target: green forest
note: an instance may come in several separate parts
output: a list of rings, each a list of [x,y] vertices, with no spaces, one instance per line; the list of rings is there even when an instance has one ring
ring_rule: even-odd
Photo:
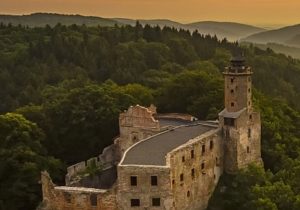
[[[248,64],[253,67],[254,102],[256,109],[260,111],[262,116],[262,152],[264,163],[264,169],[254,165],[234,176],[224,175],[221,180],[209,204],[209,210],[300,210],[300,61],[268,49],[262,50],[254,46],[241,46],[213,36],[167,27],[162,28],[158,27],[143,26],[137,22],[135,26],[93,27],[74,25],[67,26],[61,25],[29,28],[24,26],[0,25],[0,210],[34,210],[41,200],[40,171],[47,170],[57,184],[63,184],[66,167],[71,164],[98,155],[105,146],[112,144],[112,139],[118,135],[118,117],[120,112],[135,104],[146,105],[155,104],[160,112],[174,112],[189,113],[201,119],[216,119],[223,106],[223,80],[222,71],[228,64],[232,55],[244,53]]]

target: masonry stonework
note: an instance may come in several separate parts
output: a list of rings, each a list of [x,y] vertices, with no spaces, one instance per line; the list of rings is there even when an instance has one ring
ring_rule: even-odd
[[[43,201],[38,210],[127,210],[131,209],[142,210],[205,210],[209,200],[220,178],[223,173],[233,174],[252,163],[262,164],[261,153],[261,123],[260,114],[253,109],[252,100],[251,68],[246,66],[242,58],[236,58],[231,60],[231,66],[226,68],[224,72],[224,85],[225,105],[224,110],[220,112],[218,121],[199,121],[191,115],[174,113],[156,114],[156,108],[152,105],[148,108],[137,105],[129,107],[127,111],[121,113],[119,118],[120,136],[115,139],[112,145],[104,149],[102,154],[69,167],[66,177],[66,186],[57,186],[53,184],[50,177],[46,172],[42,172],[42,179]],[[87,169],[92,167],[98,171],[96,175],[87,174]]]

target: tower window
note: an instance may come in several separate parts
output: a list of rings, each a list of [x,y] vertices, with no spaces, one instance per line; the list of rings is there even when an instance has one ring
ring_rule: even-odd
[[[202,155],[206,154],[205,153],[205,149],[206,151],[205,146],[206,145],[202,145]]]
[[[205,168],[205,163],[202,163],[201,166],[201,170],[204,170]]]
[[[140,205],[140,199],[131,199],[131,207],[141,206]]]
[[[175,185],[175,180],[173,178],[172,183],[172,185]]]
[[[249,94],[251,91],[251,89],[249,87],[248,90]]]
[[[182,162],[185,162],[185,156],[182,156]]]
[[[210,142],[210,150],[212,150],[214,146],[214,143],[212,139]]]
[[[252,129],[248,128],[248,138],[252,137],[251,136],[251,130]]]
[[[160,206],[160,198],[152,198],[152,206]]]
[[[194,150],[191,150],[191,158],[193,159],[195,155],[194,154]]]
[[[231,83],[233,83],[234,82],[234,78],[231,78]]]
[[[130,179],[131,186],[137,186],[137,176],[131,176]]]
[[[232,101],[231,106],[232,107],[234,107],[234,103]]]
[[[252,115],[249,115],[249,119],[252,120]]]
[[[153,186],[157,186],[158,185],[158,181],[157,176],[151,176],[151,185]]]
[[[190,191],[187,192],[187,197],[190,197]]]
[[[247,153],[250,153],[250,149],[248,145],[247,148]]]
[[[195,169],[193,169],[195,168],[191,169],[191,176],[193,180],[195,176]]]
[[[180,174],[180,181],[183,181],[184,179],[184,175],[182,174]]]
[[[228,126],[234,126],[234,118],[226,118],[225,116],[224,120],[224,124]]]
[[[91,206],[97,206],[97,195],[95,194],[91,194],[90,199]]]
[[[232,95],[234,92],[234,90],[232,88],[231,91],[230,91]]]

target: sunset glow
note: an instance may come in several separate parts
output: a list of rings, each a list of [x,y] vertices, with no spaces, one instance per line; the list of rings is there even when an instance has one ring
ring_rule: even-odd
[[[191,22],[207,20],[226,21],[230,21],[246,23],[258,25],[286,24],[297,24],[300,20],[300,0],[294,0],[231,0],[155,0],[80,0],[0,0],[0,13],[5,14],[27,14],[37,12],[45,12],[58,13],[77,14],[107,17],[121,17],[139,19],[160,19],[164,18],[182,22]]]

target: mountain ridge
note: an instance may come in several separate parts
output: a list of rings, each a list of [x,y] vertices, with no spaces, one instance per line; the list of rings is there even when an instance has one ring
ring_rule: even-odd
[[[26,25],[30,27],[41,27],[47,25],[53,26],[59,23],[66,25],[78,24],[80,25],[84,24],[88,26],[112,26],[116,24],[121,25],[135,25],[138,20],[143,26],[147,24],[153,26],[157,25],[161,27],[167,26],[174,27],[178,29],[182,28],[183,29],[192,31],[196,30],[203,34],[218,35],[216,36],[220,39],[226,38],[232,41],[236,41],[248,35],[264,31],[267,30],[262,28],[245,24],[232,22],[204,21],[200,21],[186,24],[166,19],[155,19],[145,20],[147,19],[136,20],[127,18],[107,18],[92,16],[85,16],[77,14],[67,15],[68,14],[48,13],[35,13],[27,15],[0,15],[0,22],[6,24],[10,23],[13,25]]]

